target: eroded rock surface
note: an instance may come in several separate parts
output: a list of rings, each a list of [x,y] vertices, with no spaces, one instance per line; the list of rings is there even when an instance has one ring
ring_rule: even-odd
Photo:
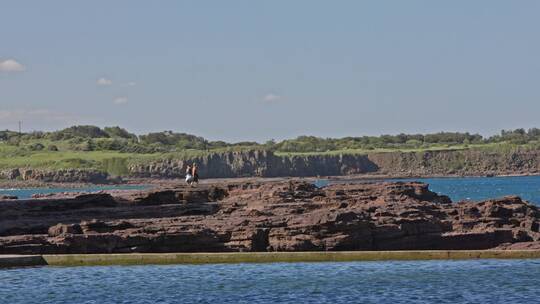
[[[178,187],[147,192],[131,192],[112,196],[108,194],[89,194],[68,198],[48,198],[14,201],[0,201],[0,253],[80,253],[256,251],[368,250],[443,249],[465,249],[512,248],[518,245],[539,242],[540,212],[537,207],[514,196],[480,202],[468,202],[452,203],[449,198],[430,191],[424,183],[386,183],[334,185],[320,189],[304,181],[293,180],[288,182],[246,183],[225,183],[218,185],[206,185],[195,188]]]
[[[16,169],[11,169],[0,171],[0,177],[9,180],[14,180],[19,179],[23,181],[39,181],[49,183],[75,183],[73,182],[83,183],[104,184],[114,182],[115,180],[109,177],[107,173],[95,170],[64,169],[60,170],[38,170],[26,168],[14,168]]]

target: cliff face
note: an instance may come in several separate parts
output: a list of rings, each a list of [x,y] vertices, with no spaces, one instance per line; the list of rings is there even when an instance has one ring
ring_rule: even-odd
[[[8,170],[0,171],[0,178],[11,180],[32,181],[50,182],[59,183],[81,182],[82,183],[93,183],[100,184],[110,182],[109,177],[107,173],[95,170],[80,170],[76,169],[54,170],[55,171],[47,170],[38,170],[27,168],[17,168]]]
[[[321,189],[302,181],[291,182],[224,184],[194,188],[183,187],[115,196],[104,194],[81,195],[71,198],[62,197],[21,201],[0,201],[0,254],[90,253],[165,252],[300,251],[355,250],[458,249],[485,249],[517,243],[534,244],[540,240],[540,212],[536,206],[528,204],[516,196],[479,202],[452,203],[449,198],[432,192],[423,183],[391,183],[334,185]]]
[[[266,151],[252,151],[250,152],[232,152],[195,158],[188,160],[163,160],[149,164],[133,165],[128,168],[131,175],[137,177],[159,177],[174,178],[183,177],[188,164],[197,163],[199,167],[201,176],[209,178],[248,177],[254,176],[265,177],[295,176],[342,175],[376,172],[379,168],[364,155],[320,156],[301,156],[281,157]]]
[[[397,177],[447,175],[479,175],[534,174],[540,173],[540,150],[518,150],[494,152],[486,150],[461,150],[449,151],[444,151],[371,153],[363,155],[325,155],[303,156],[279,156],[267,151],[233,152],[215,154],[189,159],[166,159],[149,163],[129,165],[126,171],[130,177],[175,178],[183,178],[187,164],[198,163],[200,170],[200,175],[204,178],[259,177],[274,177],[289,176],[294,177],[317,176],[333,176],[372,173],[383,174]],[[109,181],[108,174],[99,171],[69,170],[48,171],[28,169],[13,169],[0,172],[0,178],[11,179],[34,180],[48,182],[80,182],[103,183]]]
[[[540,172],[540,150],[531,150],[500,152],[494,152],[475,150],[457,150],[453,151],[403,152],[372,153],[363,155],[329,155],[307,156],[277,156],[269,152],[260,151],[250,152],[233,152],[197,158],[188,161],[182,160],[166,160],[149,164],[131,166],[129,170],[134,177],[183,177],[187,164],[195,162],[200,166],[201,176],[211,178],[216,177],[233,177],[256,176],[266,177],[289,176],[332,176],[369,173],[376,173],[400,176],[460,175],[536,174]]]
[[[492,175],[515,174],[536,174],[540,172],[540,150],[517,150],[496,152],[485,150],[453,150],[451,151],[435,151],[403,153],[399,152],[387,153],[376,153],[368,155],[368,159],[379,167],[379,172],[394,175],[412,175],[416,176],[457,174],[458,175]]]

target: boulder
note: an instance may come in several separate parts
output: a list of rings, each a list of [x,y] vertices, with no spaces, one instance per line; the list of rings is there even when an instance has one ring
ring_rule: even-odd
[[[0,201],[3,200],[17,200],[18,198],[17,196],[13,195],[4,195],[0,194]]]
[[[71,234],[82,234],[82,230],[80,225],[78,224],[65,224],[59,223],[59,224],[52,226],[48,229],[48,234],[50,237],[65,236]]]

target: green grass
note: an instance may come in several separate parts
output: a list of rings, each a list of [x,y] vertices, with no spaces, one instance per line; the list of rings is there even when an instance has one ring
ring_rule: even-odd
[[[540,149],[540,147],[536,144],[526,144],[518,145],[502,142],[500,143],[457,145],[432,145],[427,147],[409,148],[387,148],[365,149],[350,149],[334,150],[322,152],[276,152],[273,154],[280,156],[302,156],[325,155],[357,155],[359,154],[364,155],[374,153],[408,152],[446,151],[453,150],[478,150],[498,152],[507,152],[518,149]]]
[[[276,152],[275,154],[279,156],[300,156],[323,155],[352,155],[365,154],[376,153],[399,152],[418,152],[433,151],[456,150],[464,150],[473,147],[471,146],[468,147],[464,145],[436,145],[428,147],[410,148],[396,148],[392,149],[388,148],[366,149],[348,149],[336,150],[321,152]]]
[[[0,160],[0,168],[20,168],[24,167],[39,168],[61,169],[74,168],[96,168],[104,159],[108,159],[116,157],[126,157],[116,152],[53,152],[45,151],[43,152],[38,152],[28,153],[28,155],[7,157]]]
[[[127,166],[137,164],[142,164],[158,160],[173,159],[190,159],[207,156],[213,153],[221,153],[233,150],[225,148],[210,151],[194,150],[187,150],[176,152],[145,154],[125,153],[114,151],[71,151],[67,150],[67,145],[59,144],[54,143],[61,151],[50,151],[46,150],[36,151],[30,151],[21,147],[0,143],[0,169],[21,168],[46,169],[52,170],[65,169],[93,169],[106,171],[112,173],[122,173]],[[25,143],[25,147],[29,143]],[[45,143],[45,147],[49,146]]]

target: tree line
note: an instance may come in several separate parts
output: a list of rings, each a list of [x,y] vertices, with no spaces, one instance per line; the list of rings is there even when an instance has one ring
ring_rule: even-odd
[[[35,131],[21,134],[8,130],[0,131],[0,141],[9,144],[27,144],[27,148],[31,150],[42,150],[57,151],[60,144],[70,150],[93,151],[108,150],[135,153],[151,153],[180,151],[188,149],[199,150],[232,149],[241,149],[245,148],[269,150],[283,152],[319,152],[358,149],[368,150],[377,149],[427,148],[439,145],[476,145],[505,142],[513,144],[524,144],[540,141],[540,129],[536,128],[527,129],[503,130],[497,135],[485,137],[479,134],[473,134],[466,132],[442,132],[427,134],[407,134],[334,138],[324,138],[313,136],[303,136],[278,142],[271,140],[264,143],[252,142],[244,142],[230,143],[223,141],[210,141],[202,137],[189,134],[169,131],[155,132],[142,135],[137,135],[117,126],[101,128],[96,126],[73,126],[65,129],[51,132]],[[45,142],[50,143],[46,147]]]

